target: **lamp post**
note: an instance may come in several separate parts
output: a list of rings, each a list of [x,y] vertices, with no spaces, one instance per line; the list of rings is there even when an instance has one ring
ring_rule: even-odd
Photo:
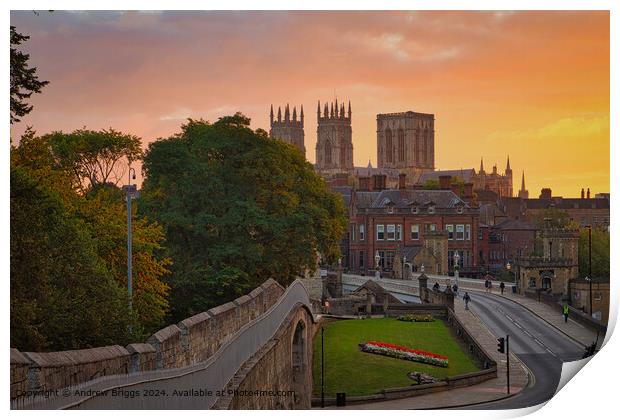
[[[455,283],[458,291],[459,288],[459,266],[460,256],[457,250],[454,255],[454,263],[455,279]]]
[[[379,263],[381,258],[379,252],[380,251],[376,251],[375,258],[375,265],[376,269],[375,274],[375,279],[377,279],[377,281],[380,277],[379,268]]]
[[[132,293],[132,228],[131,224],[132,220],[132,199],[137,197],[137,188],[136,184],[131,184],[131,181],[136,179],[135,169],[130,167],[128,175],[128,185],[122,187],[126,194],[127,210],[127,270],[128,286],[129,306],[132,310],[133,291]]]
[[[588,230],[589,258],[589,273],[587,278],[589,281],[589,305],[590,311],[589,311],[591,318],[592,316],[592,243],[591,239],[592,227],[591,225],[587,225]]]
[[[403,280],[408,280],[408,274],[406,271],[406,262],[407,264],[406,256],[403,256],[402,272],[403,276]]]

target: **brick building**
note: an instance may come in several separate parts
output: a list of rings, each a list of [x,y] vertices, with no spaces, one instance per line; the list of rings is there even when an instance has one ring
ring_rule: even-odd
[[[447,274],[453,270],[455,252],[460,255],[461,274],[477,275],[478,271],[478,208],[470,206],[451,190],[425,190],[405,187],[404,174],[398,189],[385,189],[384,176],[379,175],[370,180],[360,179],[360,190],[344,187],[333,189],[342,194],[348,207],[349,221],[347,236],[343,243],[344,263],[349,271],[358,273],[375,274],[375,256],[379,255],[379,265],[383,273],[390,276],[394,275],[394,261],[398,254],[407,258],[405,262],[415,271],[425,261],[430,261],[432,265],[424,265],[428,273]],[[421,256],[420,265],[415,264],[417,255]]]

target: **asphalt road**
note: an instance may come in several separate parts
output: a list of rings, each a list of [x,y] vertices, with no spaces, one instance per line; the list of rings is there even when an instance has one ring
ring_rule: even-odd
[[[545,402],[551,398],[554,394],[560,379],[562,367],[562,363],[581,359],[584,351],[584,347],[576,343],[518,304],[503,298],[481,292],[469,292],[471,297],[470,308],[489,328],[498,337],[510,335],[510,352],[518,356],[534,375],[534,383],[516,396],[492,403],[479,404],[467,407],[471,409],[503,409],[524,408]]]

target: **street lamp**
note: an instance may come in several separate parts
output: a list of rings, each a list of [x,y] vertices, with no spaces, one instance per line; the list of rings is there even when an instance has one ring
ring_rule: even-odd
[[[402,269],[403,279],[406,280],[408,279],[408,274],[406,271],[406,265],[407,261],[406,256],[403,256],[403,260]]]
[[[379,253],[380,252],[376,251],[375,258],[375,268],[376,266],[375,278],[378,279],[380,278],[379,269],[379,263],[381,258]]]
[[[589,250],[589,274],[586,278],[589,282],[589,293],[590,315],[592,318],[592,244],[591,239],[592,227],[591,225],[587,225],[588,230]]]
[[[458,250],[454,255],[454,263],[455,279],[455,283],[457,287],[457,291],[459,287],[459,266],[460,256]]]
[[[131,184],[131,181],[136,179],[135,169],[130,167],[128,175],[128,185],[122,187],[126,194],[127,210],[127,270],[128,284],[129,306],[132,310],[133,291],[132,293],[132,228],[131,224],[132,220],[132,205],[131,207],[132,200],[138,196],[136,184]]]

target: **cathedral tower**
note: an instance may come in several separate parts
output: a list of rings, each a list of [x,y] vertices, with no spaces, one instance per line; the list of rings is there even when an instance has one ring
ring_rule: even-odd
[[[282,140],[297,147],[305,156],[304,133],[304,116],[303,105],[301,106],[299,118],[298,120],[296,107],[293,107],[292,116],[291,115],[289,105],[287,104],[284,110],[284,118],[282,118],[281,108],[279,106],[278,109],[277,120],[274,115],[273,105],[271,106],[270,115],[270,137]]]
[[[377,115],[377,155],[379,168],[398,169],[401,173],[405,173],[409,179],[417,179],[422,172],[434,171],[434,115],[410,111],[404,112]]]
[[[341,173],[350,173],[353,169],[353,152],[351,118],[352,114],[350,100],[348,106],[348,112],[345,112],[345,107],[344,103],[338,104],[337,98],[334,103],[329,104],[325,103],[322,111],[320,101],[317,106],[317,121],[316,168],[319,173],[324,176],[333,175]]]

